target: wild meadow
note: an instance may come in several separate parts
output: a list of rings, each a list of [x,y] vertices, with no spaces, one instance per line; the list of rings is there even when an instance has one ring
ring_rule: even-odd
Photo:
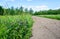
[[[43,17],[47,18],[60,20],[60,9],[53,10],[51,9],[49,10],[45,10],[37,12],[34,13],[35,16]]]
[[[60,20],[60,15],[39,15],[39,17],[43,17],[47,18],[54,19]]]
[[[32,34],[31,29],[32,31],[32,26],[33,22],[31,16],[29,15],[16,15],[14,16],[0,16],[0,39],[29,39]]]
[[[26,9],[24,13],[23,11],[23,7],[22,7],[19,9],[13,9],[13,6],[11,9],[7,9],[3,8],[0,6],[0,39],[29,39],[32,35],[32,29],[33,21],[32,17],[27,11]],[[26,13],[27,13],[27,14],[26,15]]]

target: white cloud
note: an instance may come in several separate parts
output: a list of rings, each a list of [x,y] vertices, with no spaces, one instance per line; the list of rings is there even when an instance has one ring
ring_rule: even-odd
[[[48,6],[44,5],[40,5],[42,6],[22,6],[29,9],[31,8],[35,11],[44,10],[48,10],[49,9]]]
[[[58,8],[54,8],[56,9],[60,9],[60,7],[56,7]]]
[[[51,8],[53,7],[49,8],[50,9],[55,10],[56,9],[60,9],[60,6],[56,7]]]

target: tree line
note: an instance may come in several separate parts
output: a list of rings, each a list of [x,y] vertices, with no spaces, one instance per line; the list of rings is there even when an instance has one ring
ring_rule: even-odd
[[[42,10],[39,11],[35,11],[35,13],[31,7],[28,11],[28,8],[25,8],[25,10],[22,6],[19,8],[13,8],[15,7],[7,8],[7,9],[2,7],[1,5],[0,7],[0,15],[19,15],[25,13],[26,14],[39,15],[53,15],[60,14],[60,9],[51,10],[53,9],[46,10],[40,11]]]
[[[37,13],[37,11],[33,14],[36,15],[55,15],[60,14],[60,9],[56,9],[56,10],[49,9],[49,10],[38,11]]]
[[[15,7],[7,8],[3,8],[1,5],[0,8],[0,15],[19,15],[24,13],[27,14],[33,14],[33,11],[31,7],[29,10],[26,8],[25,9],[21,6],[20,8],[13,8]]]

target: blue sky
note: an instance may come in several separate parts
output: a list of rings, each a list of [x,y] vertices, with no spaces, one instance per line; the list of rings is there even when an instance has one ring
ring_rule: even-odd
[[[27,9],[31,8],[36,11],[42,10],[55,9],[56,9],[60,8],[60,0],[0,0],[0,5],[6,8],[9,7],[11,7],[12,6],[16,8],[17,7],[23,6],[25,8],[29,8]]]

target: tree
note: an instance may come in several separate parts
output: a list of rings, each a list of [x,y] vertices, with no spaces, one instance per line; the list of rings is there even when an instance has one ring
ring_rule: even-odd
[[[18,15],[19,15],[20,12],[18,8],[15,9],[15,14]]]
[[[26,7],[25,9],[25,13],[28,13],[28,9]]]
[[[23,7],[21,6],[19,10],[20,10],[20,14],[23,13]]]
[[[32,14],[33,14],[33,12],[32,8],[30,8],[29,13]]]
[[[15,15],[15,11],[13,7],[11,7],[10,11],[10,15]]]
[[[57,14],[60,14],[60,7],[57,11]]]
[[[3,6],[0,6],[0,15],[3,15],[4,11],[5,10],[1,7]]]
[[[10,15],[10,8],[6,9],[5,10],[4,15]]]

